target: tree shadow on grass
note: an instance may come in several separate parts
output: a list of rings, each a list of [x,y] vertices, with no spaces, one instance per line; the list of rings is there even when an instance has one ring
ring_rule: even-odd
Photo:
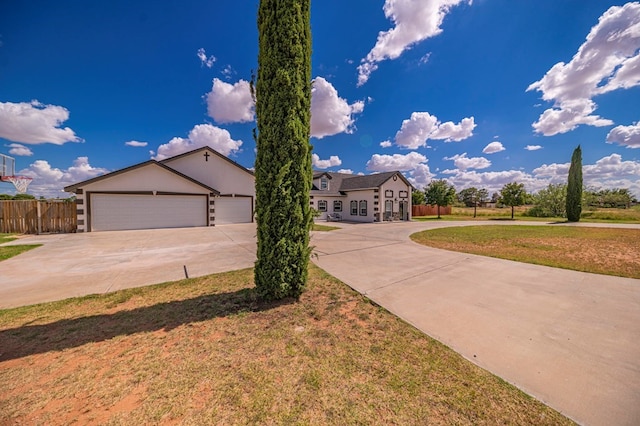
[[[113,313],[63,320],[41,325],[28,325],[0,331],[0,362],[52,351],[60,351],[90,343],[105,341],[115,337],[162,330],[168,331],[183,325],[245,312],[255,312],[264,311],[295,302],[293,298],[275,302],[264,302],[258,301],[254,288],[246,288],[238,291],[200,296],[191,299],[161,303],[151,306]]]

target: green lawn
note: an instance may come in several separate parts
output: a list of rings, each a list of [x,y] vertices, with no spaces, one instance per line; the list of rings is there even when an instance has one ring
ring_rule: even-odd
[[[339,227],[323,225],[315,223],[314,223],[312,227],[312,231],[320,231],[324,232],[331,231],[338,229],[340,229]]]
[[[12,246],[0,246],[0,261],[13,257],[24,252],[40,246],[41,245],[14,245]],[[12,234],[0,234],[0,244],[12,241],[18,239]]]
[[[588,272],[635,278],[640,278],[640,229],[592,228],[557,225],[546,226],[516,225],[497,225],[493,226],[465,226],[424,231],[411,235],[412,240],[422,244],[439,248],[549,266]]]

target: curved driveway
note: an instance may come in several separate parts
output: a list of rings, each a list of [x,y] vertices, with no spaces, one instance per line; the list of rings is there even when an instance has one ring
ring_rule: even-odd
[[[314,233],[311,242],[315,247],[313,261],[326,271],[424,332],[454,349],[468,359],[520,388],[577,421],[589,425],[640,425],[640,280],[583,273],[446,251],[422,246],[410,241],[409,235],[420,230],[446,226],[514,223],[510,222],[447,222],[357,224],[340,223],[341,230]],[[101,293],[184,278],[184,266],[191,277],[253,266],[255,259],[255,224],[210,227],[32,236],[7,244],[40,243],[45,245],[0,263],[0,309],[94,293]]]
[[[445,226],[474,225],[480,222],[414,222],[358,225],[340,224],[341,230],[314,234],[312,240],[317,256],[314,260],[320,267],[377,303],[477,364],[527,392],[580,423],[591,425],[640,425],[640,280],[590,274],[429,248],[410,241],[409,235],[420,230]]]

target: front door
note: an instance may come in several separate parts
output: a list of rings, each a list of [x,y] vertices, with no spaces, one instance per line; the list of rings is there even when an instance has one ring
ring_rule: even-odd
[[[407,202],[405,201],[401,201],[399,204],[399,214],[400,220],[402,220],[404,221],[408,219],[407,214]]]

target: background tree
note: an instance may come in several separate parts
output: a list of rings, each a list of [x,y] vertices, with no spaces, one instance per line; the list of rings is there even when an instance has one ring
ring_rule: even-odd
[[[527,215],[538,217],[566,217],[566,203],[567,185],[563,184],[549,184],[547,188],[541,190],[533,196],[535,206],[527,211]]]
[[[255,89],[257,125],[256,139],[257,153],[255,167],[256,189],[257,259],[255,266],[255,283],[259,297],[268,300],[297,297],[302,293],[308,277],[308,263],[310,254],[309,233],[312,221],[309,199],[312,177],[310,134],[311,60],[310,0],[261,0],[258,9],[259,50],[257,79]]]
[[[438,218],[441,218],[440,213],[440,207],[450,205],[455,201],[456,193],[455,188],[446,181],[444,180],[432,180],[425,189],[426,204],[437,205],[437,210]]]
[[[414,190],[413,192],[412,190],[412,205],[421,205],[425,204],[425,193],[422,191],[418,190]]]
[[[514,219],[514,207],[522,205],[525,203],[527,194],[523,184],[519,184],[514,182],[504,185],[500,192],[500,202],[503,204],[511,207],[511,219]]]
[[[474,219],[477,214],[477,208],[478,204],[483,202],[488,199],[488,191],[485,189],[479,189],[472,187],[461,190],[458,194],[458,200],[463,203],[468,207],[474,207]]]
[[[574,150],[571,161],[568,177],[566,205],[566,211],[568,222],[578,222],[580,219],[582,208],[582,193],[583,189],[582,166],[582,158],[580,144],[578,147]]]

